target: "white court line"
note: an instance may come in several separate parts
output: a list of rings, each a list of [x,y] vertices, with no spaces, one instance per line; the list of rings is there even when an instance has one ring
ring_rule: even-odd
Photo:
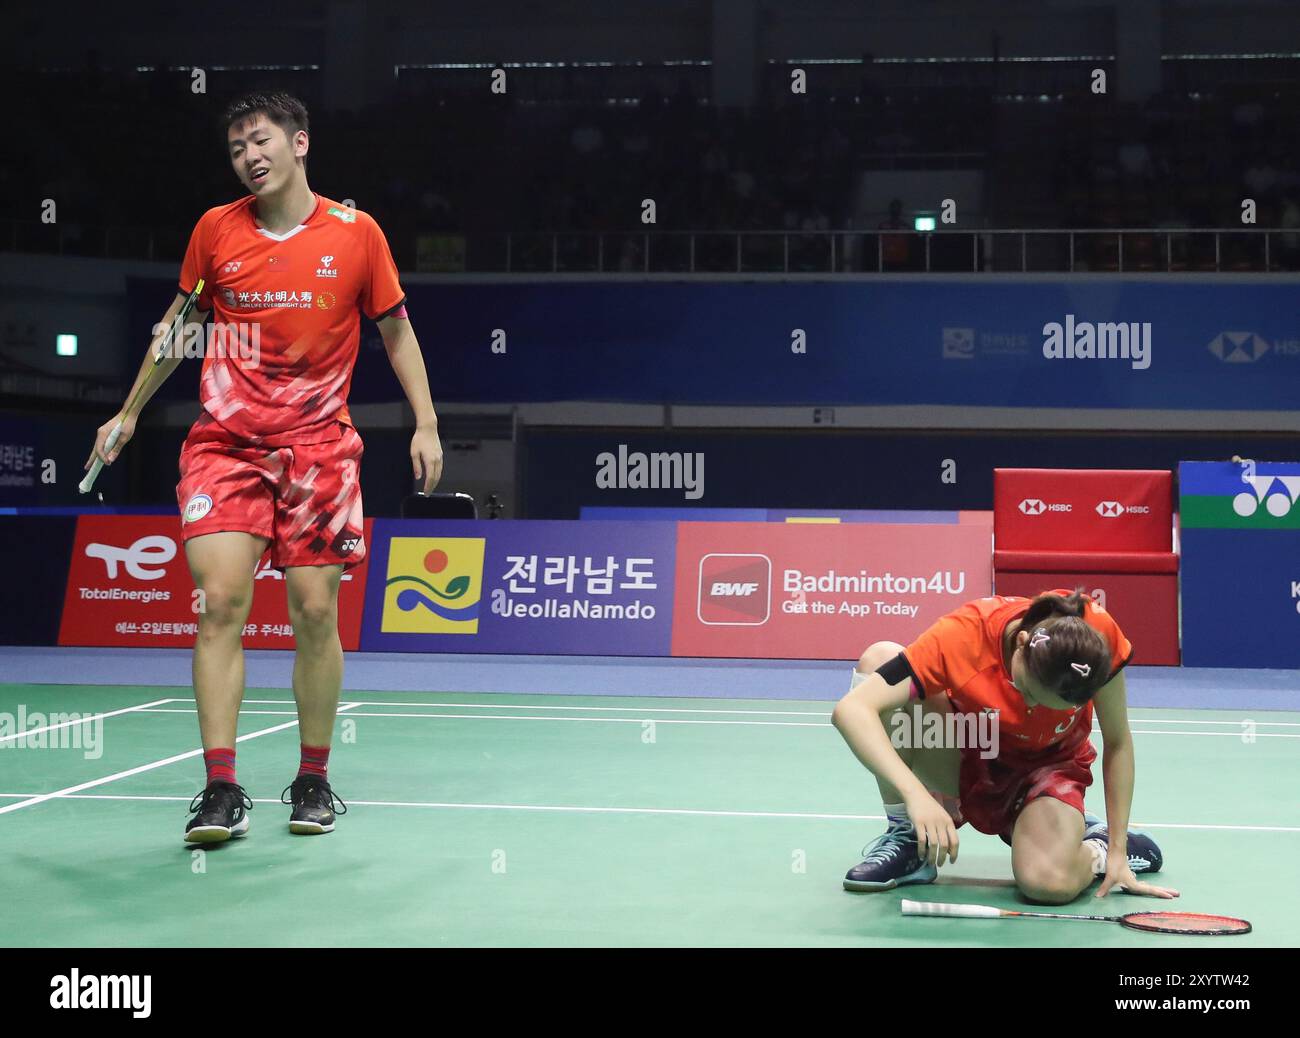
[[[547,805],[435,802],[405,802],[348,800],[348,806],[364,806],[423,809],[448,809],[653,815],[863,821],[885,821],[884,815],[813,812],[784,812],[565,805]],[[1173,829],[1268,832],[1300,832],[1300,826],[1271,826],[1155,823],[1132,821],[1133,829]],[[168,796],[47,794],[61,799],[186,802],[193,798]],[[254,803],[281,804],[281,800],[252,798]],[[0,798],[26,795],[0,793]]]
[[[833,726],[826,722],[796,722],[654,718],[647,716],[626,718],[620,717],[588,717],[509,715],[433,714],[429,713],[411,714],[388,712],[368,712],[352,711],[349,717],[455,719],[475,719],[505,721],[541,721],[642,724],[649,720],[661,724],[810,727],[828,728]],[[241,715],[287,715],[295,711],[275,711],[241,710]],[[151,713],[197,713],[194,709],[163,708],[147,711]]]
[[[489,710],[534,709],[560,711],[616,712],[646,714],[647,709],[639,707],[561,706],[536,703],[520,704],[489,704],[471,703],[391,701],[356,701],[356,705],[363,707],[418,707],[484,709]],[[653,713],[719,714],[828,717],[830,711],[788,711],[766,710],[677,708],[653,707]],[[1278,722],[1259,720],[1249,717],[1202,720],[1167,719],[1152,717],[1136,717],[1129,715],[1130,722],[1184,725],[1238,724],[1248,720],[1257,726],[1300,728],[1300,722]],[[294,700],[244,699],[245,704],[294,706]],[[178,699],[174,702],[187,702],[190,700]]]
[[[93,715],[77,719],[25,730],[10,735],[0,736],[0,745],[12,740],[23,739],[35,735],[75,725],[85,725],[97,720],[143,710],[169,703],[186,701],[181,699],[167,698],[148,703]],[[49,711],[38,711],[48,715]]]
[[[41,794],[19,802],[0,807],[0,815],[12,812],[56,798],[61,798],[95,787],[201,755],[204,751],[200,748],[157,761],[86,782],[47,794]],[[295,720],[237,737],[236,744],[294,727],[299,723]],[[351,708],[353,703],[340,705],[339,712]]]
[[[357,705],[369,707],[378,706],[459,708],[486,709],[490,710],[533,709],[564,711],[619,712],[646,713],[645,709],[641,707],[557,706],[538,703],[520,704],[492,704],[440,702],[428,703],[405,701],[401,702],[357,701]],[[828,717],[830,710],[812,711],[744,710],[687,708],[668,708],[654,707],[656,713],[726,714]],[[264,705],[294,705],[294,700],[255,700],[247,699],[243,702]]]
[[[1249,722],[1257,726],[1282,727],[1295,727],[1300,728],[1300,722],[1277,722],[1256,720],[1252,717],[1246,716],[1238,718],[1222,718],[1215,720],[1192,720],[1149,718],[1138,718],[1130,716],[1130,722],[1187,725],[1241,724]]]
[[[794,722],[663,718],[652,716],[653,711],[634,717],[583,717],[528,715],[495,715],[371,712],[354,711],[349,716],[356,717],[414,719],[470,719],[504,721],[538,721],[643,724],[648,720],[658,724],[691,725],[767,726],[830,728],[834,726],[828,722]],[[1217,732],[1193,732],[1131,729],[1132,734],[1190,737],[1197,736],[1214,736],[1242,738],[1245,733],[1240,730]],[[241,710],[241,715],[277,716],[292,714],[296,711],[254,710]],[[1285,738],[1300,739],[1300,734],[1252,732],[1251,738]],[[197,713],[196,709],[182,708],[161,708],[145,711],[149,713]],[[1092,735],[1101,734],[1101,728],[1092,728]]]

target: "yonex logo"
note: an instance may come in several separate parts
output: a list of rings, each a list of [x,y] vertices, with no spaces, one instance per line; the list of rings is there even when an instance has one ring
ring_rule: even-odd
[[[349,538],[342,541],[340,545],[340,553],[345,555],[350,554],[355,550],[361,542],[361,538]]]
[[[1245,518],[1254,515],[1260,503],[1264,503],[1266,512],[1275,518],[1281,518],[1287,515],[1300,495],[1300,477],[1264,475],[1243,476],[1243,481],[1251,488],[1236,495],[1232,502],[1234,513]]]
[[[232,261],[226,263],[222,268],[222,273],[237,273],[242,264],[242,261]]]
[[[1270,344],[1254,332],[1241,332],[1229,331],[1216,336],[1208,345],[1208,350],[1220,360],[1226,363],[1252,363],[1258,361],[1270,348]]]

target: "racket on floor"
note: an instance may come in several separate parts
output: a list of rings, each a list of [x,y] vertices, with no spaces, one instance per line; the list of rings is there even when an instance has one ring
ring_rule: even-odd
[[[153,360],[153,367],[123,412],[124,417],[133,414],[137,403],[142,397],[157,370],[169,355],[172,345],[198,300],[205,283],[201,277],[192,292],[188,295],[172,323]],[[102,458],[97,455],[85,477],[77,486],[81,494],[89,493],[104,465]],[[119,421],[106,438],[102,454],[109,454],[117,444],[122,426]]]
[[[903,899],[901,914],[963,918],[1044,918],[1083,921],[1116,922],[1127,928],[1156,933],[1177,933],[1187,935],[1232,935],[1249,933],[1253,928],[1248,921],[1226,916],[1197,913],[1158,911],[1129,913],[1124,915],[1091,915],[1009,910],[980,905],[921,902]]]

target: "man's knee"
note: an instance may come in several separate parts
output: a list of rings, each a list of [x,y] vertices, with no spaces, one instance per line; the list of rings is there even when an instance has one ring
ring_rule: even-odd
[[[315,594],[292,603],[290,607],[290,620],[296,631],[303,630],[310,632],[327,632],[336,628],[337,618],[336,600],[324,594]]]
[[[242,625],[247,617],[251,605],[252,593],[250,588],[216,583],[196,590],[196,607],[201,626],[212,628],[225,628]]]

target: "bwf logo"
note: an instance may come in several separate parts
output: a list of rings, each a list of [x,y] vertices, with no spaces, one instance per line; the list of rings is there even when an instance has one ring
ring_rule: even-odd
[[[769,556],[757,554],[709,553],[701,557],[699,568],[699,588],[697,615],[701,623],[709,625],[763,625],[770,616],[771,562]]]
[[[731,582],[717,581],[713,585],[709,595],[714,598],[737,597],[745,597],[756,594],[760,586],[758,582]]]
[[[55,1009],[131,1009],[133,1018],[142,1019],[151,1016],[151,975],[126,975],[110,976],[88,975],[83,977],[78,969],[72,969],[69,975],[56,975],[51,980],[50,1006]]]

